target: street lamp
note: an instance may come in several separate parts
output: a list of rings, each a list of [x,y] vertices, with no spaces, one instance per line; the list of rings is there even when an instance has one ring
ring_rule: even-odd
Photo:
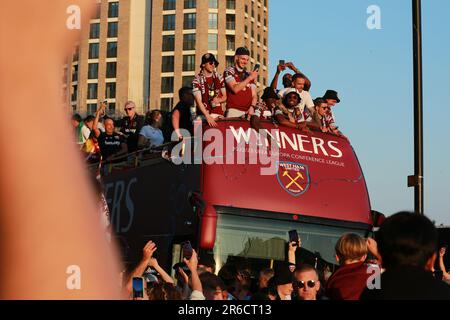
[[[415,213],[423,215],[424,213],[424,195],[423,186],[424,182],[423,161],[423,84],[422,61],[422,34],[421,11],[421,0],[412,0],[413,24],[413,51],[414,73],[414,137],[415,171],[415,176],[408,176],[408,187],[414,187],[415,191]]]

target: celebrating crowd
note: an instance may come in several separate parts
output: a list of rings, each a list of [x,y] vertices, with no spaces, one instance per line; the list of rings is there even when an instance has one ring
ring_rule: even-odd
[[[205,254],[199,257],[194,249],[188,257],[184,253],[182,262],[174,265],[175,279],[159,266],[154,254],[157,249],[156,244],[151,241],[144,247],[141,261],[124,279],[124,290],[131,299],[145,300],[329,300],[438,299],[450,299],[449,275],[446,271],[443,259],[446,249],[442,248],[437,253],[437,231],[432,222],[425,217],[411,213],[403,212],[392,216],[385,221],[376,235],[377,242],[371,238],[365,239],[356,234],[345,234],[336,242],[335,251],[339,267],[331,274],[327,268],[321,269],[297,259],[297,251],[301,250],[301,239],[288,243],[287,261],[278,261],[272,269],[253,270],[228,260],[218,271],[213,255]],[[433,269],[438,258],[444,276]],[[141,293],[135,282],[140,280],[143,282]]]

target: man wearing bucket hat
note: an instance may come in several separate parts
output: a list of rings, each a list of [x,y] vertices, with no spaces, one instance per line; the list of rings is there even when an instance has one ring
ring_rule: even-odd
[[[346,137],[337,129],[340,128],[336,125],[334,115],[332,111],[332,107],[341,102],[338,96],[338,92],[334,90],[327,90],[323,97],[321,99],[326,102],[329,108],[328,112],[325,116],[325,120],[329,125],[329,130],[328,132],[338,136]]]
[[[244,47],[241,47],[236,50],[235,57],[235,65],[226,69],[224,73],[225,83],[226,81],[227,99],[227,117],[235,117],[252,116],[254,113],[254,108],[257,102],[257,97],[255,81],[259,75],[257,71],[248,72],[246,69],[250,57],[250,53],[248,49]]]
[[[224,116],[224,112],[221,105],[227,101],[227,96],[224,81],[222,75],[217,72],[216,69],[219,63],[213,54],[208,53],[203,55],[201,63],[201,71],[194,79],[192,84],[194,97],[198,108],[204,116],[210,126],[215,127],[217,126],[215,120]]]

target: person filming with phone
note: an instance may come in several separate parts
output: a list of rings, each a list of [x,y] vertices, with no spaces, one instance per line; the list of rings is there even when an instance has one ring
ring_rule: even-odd
[[[246,47],[241,47],[236,50],[235,57],[235,65],[226,69],[224,73],[225,83],[226,81],[227,103],[227,112],[226,116],[229,118],[236,118],[247,117],[248,120],[254,114],[257,101],[257,97],[255,81],[258,78],[259,66],[257,63],[253,72],[248,72],[246,68],[250,58],[250,52]]]

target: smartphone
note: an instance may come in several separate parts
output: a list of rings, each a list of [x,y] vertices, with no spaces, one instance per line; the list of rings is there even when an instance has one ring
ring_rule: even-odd
[[[183,243],[182,246],[183,257],[190,261],[191,258],[193,253],[193,249],[191,244],[190,241],[187,241]]]
[[[133,298],[143,298],[144,296],[144,278],[140,277],[133,277]]]
[[[279,60],[279,64],[281,65],[285,65],[285,60]]]
[[[259,72],[260,68],[260,64],[256,64],[254,68],[254,71]]]
[[[289,243],[295,242],[298,246],[299,240],[299,236],[297,230],[292,230],[288,232],[289,236]]]

